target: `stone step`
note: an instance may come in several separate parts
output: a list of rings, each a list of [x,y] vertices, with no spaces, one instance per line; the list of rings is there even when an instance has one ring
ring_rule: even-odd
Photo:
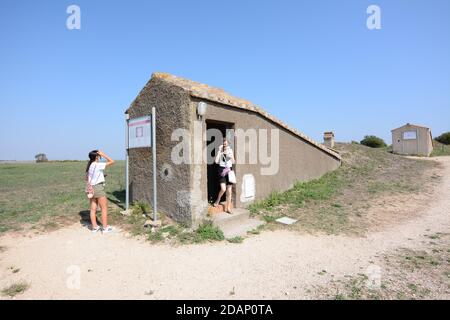
[[[237,222],[246,221],[249,217],[249,211],[244,209],[238,208],[236,208],[231,211],[234,213],[230,214],[225,212],[216,213],[211,215],[211,218],[213,222],[213,224],[219,227],[231,224]]]
[[[221,229],[226,239],[233,238],[239,236],[245,236],[247,232],[255,229],[265,223],[257,219],[250,218],[250,214],[248,210],[240,208],[233,209],[233,214],[230,214],[222,212],[211,215],[211,219],[214,225]]]
[[[260,220],[251,218],[250,219],[244,220],[239,223],[234,223],[220,227],[226,239],[229,239],[240,236],[245,236],[250,231],[257,229],[259,226],[264,224],[265,223]]]

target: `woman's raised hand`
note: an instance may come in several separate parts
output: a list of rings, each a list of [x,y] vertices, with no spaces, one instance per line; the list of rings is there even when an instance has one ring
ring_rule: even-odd
[[[113,164],[114,162],[114,160],[112,159],[102,151],[100,150],[96,153],[98,153],[98,155],[106,159],[107,160],[107,164],[106,165],[108,166]]]

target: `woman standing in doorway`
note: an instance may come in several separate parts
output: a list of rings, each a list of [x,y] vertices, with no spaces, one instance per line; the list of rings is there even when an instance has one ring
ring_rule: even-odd
[[[232,187],[234,182],[230,181],[229,174],[234,174],[232,166],[235,162],[233,150],[229,146],[228,142],[226,138],[223,139],[223,144],[220,146],[215,159],[215,163],[219,165],[219,177],[220,189],[219,194],[216,201],[213,206],[217,207],[218,206],[223,195],[226,191],[226,199],[225,212],[232,214],[231,208],[232,194]]]
[[[104,171],[107,166],[114,164],[114,160],[101,151],[99,150],[94,150],[89,153],[89,161],[86,170],[86,178],[88,182],[93,188],[94,194],[92,198],[90,198],[90,216],[92,227],[92,232],[102,231],[102,233],[108,233],[112,231],[112,227],[107,225],[107,215],[108,205],[105,190],[105,180]],[[96,213],[98,204],[101,208],[102,216],[102,229],[97,224],[97,220]],[[106,159],[107,163],[99,161],[102,157]]]

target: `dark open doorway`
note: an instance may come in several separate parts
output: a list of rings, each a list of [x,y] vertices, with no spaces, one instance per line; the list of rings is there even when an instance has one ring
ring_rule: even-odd
[[[215,159],[216,153],[216,149],[211,147],[214,142],[218,143],[222,143],[223,137],[227,137],[228,141],[234,152],[236,157],[236,152],[234,149],[234,124],[230,123],[215,121],[206,121],[207,130],[212,129],[217,129],[223,134],[219,142],[215,141],[213,136],[212,140],[206,142],[209,146],[208,151]],[[219,167],[216,163],[207,164],[207,173],[208,203],[214,203],[217,198],[220,189],[218,171]],[[233,185],[232,200],[233,207],[235,207],[235,199],[236,189]],[[220,202],[226,201],[225,193]],[[235,164],[232,170],[236,170]],[[231,131],[226,131],[231,129]]]

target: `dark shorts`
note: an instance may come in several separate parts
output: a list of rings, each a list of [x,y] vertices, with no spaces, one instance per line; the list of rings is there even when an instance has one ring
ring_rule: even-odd
[[[223,177],[222,178],[221,173],[223,169],[222,167],[219,167],[218,171],[219,181],[220,184],[224,183],[228,186],[231,185],[232,187],[233,183],[229,182],[228,174]]]

